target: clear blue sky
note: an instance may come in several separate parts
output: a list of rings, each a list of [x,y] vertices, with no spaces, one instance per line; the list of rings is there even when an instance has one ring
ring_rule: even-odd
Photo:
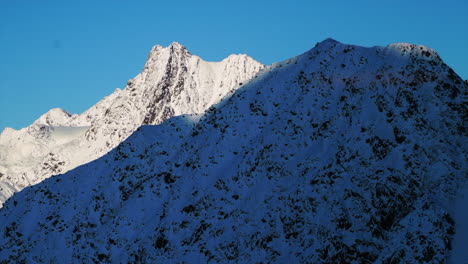
[[[233,53],[245,53],[263,63],[268,64],[297,55],[312,48],[316,42],[332,37],[340,42],[365,46],[384,45],[396,42],[407,42],[426,45],[436,50],[446,62],[464,79],[468,79],[468,0],[423,1],[393,0],[314,1],[310,0],[298,1],[257,1],[253,0],[219,1],[98,1],[0,0],[0,131],[6,126],[17,128],[25,127],[51,108],[60,107],[72,113],[81,113],[118,87],[124,87],[127,80],[139,73],[152,46],[156,44],[167,45],[174,41],[182,43],[194,54],[211,61],[219,60]]]

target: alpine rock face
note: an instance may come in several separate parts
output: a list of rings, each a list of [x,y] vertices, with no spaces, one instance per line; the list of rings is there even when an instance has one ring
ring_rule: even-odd
[[[51,177],[14,195],[0,211],[0,262],[150,263],[388,263],[444,263],[450,255],[456,225],[450,206],[461,186],[467,182],[466,163],[466,99],[467,85],[430,48],[403,43],[367,48],[344,44],[328,39],[302,55],[272,65],[201,115],[181,115],[167,120],[156,126],[141,126],[127,139],[103,157],[61,175]],[[143,73],[128,84],[129,96],[154,97],[144,103],[149,106],[166,91],[162,89],[150,93],[132,88],[134,84],[153,78]],[[156,108],[140,116],[140,122],[152,124],[179,112]],[[181,92],[178,106],[192,107]],[[126,99],[123,108],[130,112],[135,101]],[[85,132],[87,139],[100,134],[91,128]],[[177,78],[171,78],[174,91],[179,87]],[[166,67],[168,73],[161,76],[173,76],[173,67]],[[168,83],[161,77],[159,83]],[[106,124],[114,125],[110,119]]]
[[[7,127],[0,135],[0,205],[13,194],[27,186],[37,183],[55,174],[62,173],[102,156],[125,139],[141,125],[155,125],[175,115],[188,114],[199,114],[247,81],[254,77],[265,66],[245,55],[232,55],[220,62],[207,62],[191,54],[185,47],[175,42],[168,47],[156,46],[151,50],[142,72],[128,82],[124,90],[117,90],[80,115],[71,114],[61,109],[52,109],[28,127],[17,131]]]

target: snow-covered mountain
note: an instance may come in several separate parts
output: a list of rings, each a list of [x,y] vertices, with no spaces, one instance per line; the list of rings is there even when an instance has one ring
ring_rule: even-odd
[[[185,47],[175,42],[168,47],[156,46],[152,48],[142,72],[129,81],[123,90],[117,90],[80,115],[71,114],[61,109],[52,109],[37,120],[30,126],[17,131],[7,127],[0,135],[0,205],[15,192],[25,187],[39,182],[55,174],[63,173],[75,167],[98,158],[119,144],[140,126],[147,124],[158,124],[174,115],[189,114],[199,114],[247,81],[253,78],[265,66],[245,55],[232,55],[220,62],[208,62],[191,54]]]
[[[430,48],[408,44],[394,44],[384,47],[367,48],[342,44],[328,38],[303,55],[273,65],[201,116],[185,115],[174,117],[156,126],[142,126],[120,145],[99,159],[25,189],[8,200],[0,211],[0,259],[7,262],[114,263],[386,263],[444,263],[450,255],[455,226],[450,206],[462,185],[467,182],[465,117],[467,85]],[[86,136],[93,137],[91,129]]]

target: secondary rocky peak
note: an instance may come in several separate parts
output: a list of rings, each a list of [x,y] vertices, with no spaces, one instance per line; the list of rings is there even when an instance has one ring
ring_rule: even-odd
[[[328,38],[320,42],[317,42],[315,46],[314,45],[314,49],[327,49],[337,44],[341,44],[341,43],[331,38]]]
[[[377,54],[381,55],[390,54],[396,55],[407,56],[412,59],[417,59],[432,60],[438,63],[442,61],[440,57],[437,52],[427,46],[408,43],[394,43],[388,45],[384,47],[373,47],[369,49],[376,49]],[[347,53],[355,49],[357,46],[352,45],[344,44],[331,38],[328,38],[318,43],[307,53],[312,53],[323,52],[329,54],[336,52],[337,54],[342,52]]]
[[[68,121],[69,122],[71,117],[73,115],[66,111],[61,108],[53,108],[46,113],[44,114],[33,123],[35,124],[39,124],[51,126],[61,126],[68,125]]]
[[[427,60],[433,60],[437,62],[441,62],[442,61],[440,57],[437,52],[432,49],[428,47],[423,45],[419,45],[408,43],[394,43],[387,46],[388,49],[392,49],[398,51],[403,55],[409,55],[410,57],[417,58],[421,58]]]
[[[149,54],[156,52],[162,49],[164,49],[164,47],[158,44],[159,45],[154,45],[151,50]]]
[[[229,61],[255,61],[254,59],[249,56],[245,54],[232,54],[223,60],[224,62],[224,60]]]
[[[324,40],[320,43],[325,44],[329,43],[328,44],[340,43],[340,42],[332,38],[328,38]]]
[[[51,116],[58,115],[62,115],[71,116],[71,114],[67,111],[63,110],[65,109],[59,108],[53,108],[50,110],[45,114],[43,116],[47,115]]]

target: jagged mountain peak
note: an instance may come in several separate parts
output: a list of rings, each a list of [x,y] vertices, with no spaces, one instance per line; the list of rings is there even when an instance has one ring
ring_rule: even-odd
[[[198,56],[194,55],[181,44],[177,42],[172,42],[169,46],[165,47],[158,45],[154,46],[148,55],[148,58],[146,63],[144,69],[149,70],[157,66],[161,67],[164,64],[168,62],[180,64],[187,63],[187,58],[194,57],[195,59],[203,61],[203,59]],[[242,54],[231,54],[227,57],[219,61],[206,61],[212,63],[231,63],[235,62],[242,63],[246,63],[261,64],[251,57],[246,54],[240,53]]]
[[[153,53],[160,53],[167,52],[171,54],[178,53],[190,54],[186,47],[178,42],[172,42],[171,44],[166,47],[159,45],[154,45],[149,54],[150,55]]]
[[[174,50],[186,50],[186,47],[180,43],[175,41],[171,43],[168,47]]]
[[[180,43],[175,41],[174,41],[166,47],[163,46],[158,44],[153,46],[151,50],[151,52],[152,52],[169,49],[176,50],[186,50],[186,47]]]
[[[328,38],[324,40],[316,43],[316,44],[312,50],[315,49],[328,49],[333,46],[337,44],[343,44],[332,38]]]
[[[175,42],[166,47],[158,45],[152,47],[141,73],[128,81],[124,89],[117,89],[80,115],[73,115],[61,109],[52,109],[29,126],[20,130],[6,129],[0,136],[0,207],[4,200],[18,190],[56,174],[61,173],[102,156],[123,141],[139,127],[146,124],[158,124],[175,115],[188,114],[200,114],[244,83],[253,78],[265,66],[245,55],[234,55],[220,62],[208,62],[192,54],[181,44]]]
[[[184,46],[177,42],[172,42],[169,46],[165,47],[158,45],[154,46],[149,53],[143,71],[154,71],[159,68],[165,67],[166,63],[172,63],[170,64],[179,63],[177,64],[183,63],[188,58],[192,56],[192,55]]]

